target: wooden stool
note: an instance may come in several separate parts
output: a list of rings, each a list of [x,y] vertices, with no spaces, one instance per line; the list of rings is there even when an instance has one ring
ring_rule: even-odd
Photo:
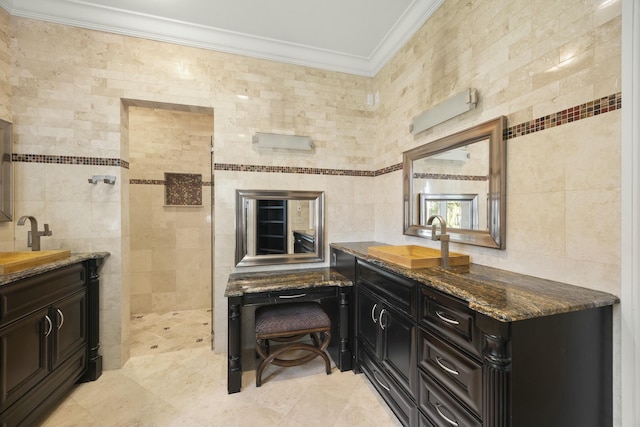
[[[325,362],[327,375],[331,373],[330,361],[325,351],[329,343],[331,323],[328,316],[317,302],[298,302],[261,306],[255,311],[256,350],[261,358],[256,374],[256,388],[261,386],[263,369],[270,364],[287,367],[303,364],[321,355]],[[310,353],[296,359],[280,359],[279,355],[296,350],[304,350]],[[292,342],[270,353],[269,340],[280,342]],[[308,334],[312,337],[313,344],[295,342]],[[318,338],[318,333],[322,333],[324,337],[322,344]]]

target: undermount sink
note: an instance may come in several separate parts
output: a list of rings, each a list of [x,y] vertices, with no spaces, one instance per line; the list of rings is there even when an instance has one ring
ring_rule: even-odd
[[[441,265],[441,251],[439,250],[415,245],[390,246],[374,246],[368,247],[368,254],[376,257],[388,262],[400,265],[410,269],[418,269],[423,268],[436,267]],[[464,266],[469,264],[469,256],[453,252],[449,252],[449,266]]]
[[[70,257],[70,250],[49,250],[47,251],[36,251],[14,252],[0,252],[0,274],[6,274],[15,272],[38,266]]]

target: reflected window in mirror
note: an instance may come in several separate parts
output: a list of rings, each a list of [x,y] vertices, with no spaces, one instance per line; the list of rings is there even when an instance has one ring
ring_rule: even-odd
[[[403,174],[404,184],[404,234],[427,238],[431,238],[431,227],[426,226],[427,219],[432,215],[440,215],[446,220],[448,233],[454,242],[497,248],[504,248],[505,191],[506,147],[503,135],[507,118],[499,118],[404,152]]]
[[[426,226],[429,217],[436,215],[442,216],[445,220],[448,227],[475,230],[479,230],[478,217],[478,194],[437,194],[419,193],[420,202],[419,206],[420,212],[420,225]],[[484,223],[485,230],[487,225]]]
[[[236,190],[236,265],[241,266],[319,262],[324,261],[324,193],[309,191],[251,190]]]

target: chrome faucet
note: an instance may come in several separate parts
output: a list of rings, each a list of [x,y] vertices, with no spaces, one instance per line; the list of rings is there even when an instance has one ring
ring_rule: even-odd
[[[51,236],[52,232],[49,228],[49,224],[44,224],[44,231],[38,231],[38,226],[36,218],[32,216],[23,216],[18,219],[17,225],[23,226],[27,219],[30,220],[31,225],[31,229],[28,233],[28,238],[27,245],[32,248],[32,251],[40,251],[40,237],[45,236]]]
[[[446,224],[445,220],[442,216],[438,215],[433,215],[428,218],[427,225],[432,225],[432,231],[431,236],[432,240],[439,240],[441,243],[441,264],[442,268],[449,268],[449,246],[450,236],[446,232]],[[437,219],[440,224],[440,228],[441,230],[439,235],[436,233],[437,229],[436,225],[432,220]]]

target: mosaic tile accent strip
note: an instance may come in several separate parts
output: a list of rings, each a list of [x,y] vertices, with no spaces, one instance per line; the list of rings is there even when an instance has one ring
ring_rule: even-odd
[[[165,173],[165,204],[177,206],[202,206],[202,174],[197,174]]]
[[[403,163],[400,163],[380,169],[374,172],[374,176],[378,176],[393,172],[398,171],[403,169]]]
[[[287,173],[298,174],[321,175],[354,176],[375,176],[375,172],[371,171],[353,170],[338,169],[318,168],[279,166],[245,165],[241,164],[234,164],[214,163],[214,170],[221,171],[259,172],[274,173]]]
[[[129,183],[135,185],[165,185],[167,181],[163,180],[141,179],[131,179],[130,178]],[[203,187],[209,187],[213,186],[213,183],[209,181],[203,181],[202,184]]]
[[[508,140],[518,137],[609,112],[618,110],[622,108],[622,93],[618,92],[592,101],[506,128],[504,136]],[[374,177],[401,170],[403,165],[399,163],[373,171],[338,169],[279,166],[270,166],[215,163],[214,170],[220,171],[231,171],[304,174],[314,175],[355,176]],[[13,153],[12,160],[16,162],[70,164],[108,166],[119,166],[129,170],[129,162],[119,159],[111,159],[73,156],[40,155],[32,154],[19,154]],[[130,180],[131,184],[165,185],[164,181],[154,180],[141,180]],[[201,186],[212,186],[213,182],[202,182]]]
[[[489,176],[460,175],[450,174],[443,174],[421,173],[414,173],[413,177],[417,179],[431,179],[457,181],[489,181]]]
[[[505,130],[505,138],[510,139],[562,125],[612,111],[618,110],[622,108],[622,96],[620,91],[618,93],[604,97],[548,115],[523,123],[512,126]]]
[[[165,185],[166,181],[165,180],[161,180],[141,179],[130,179],[129,182],[130,184],[143,185]]]
[[[14,153],[11,158],[15,162],[40,163],[59,164],[87,165],[106,166],[114,166],[129,169],[129,162],[120,159],[71,156],[48,155],[30,154],[22,154]]]

